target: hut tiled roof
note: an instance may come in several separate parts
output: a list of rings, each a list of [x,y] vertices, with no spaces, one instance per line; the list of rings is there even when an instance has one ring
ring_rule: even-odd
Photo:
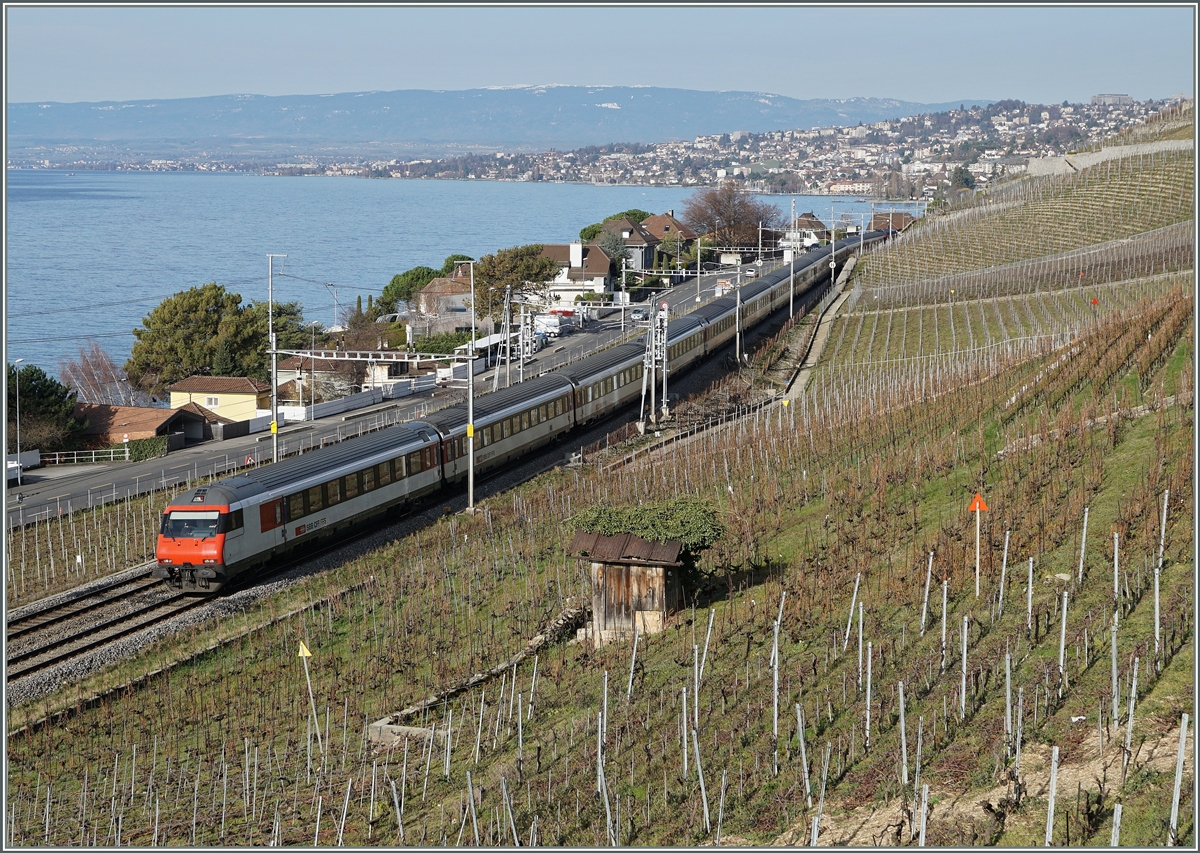
[[[624,534],[609,536],[579,531],[575,533],[570,548],[570,553],[577,556],[586,557],[595,562],[636,563],[676,566],[680,564],[678,559],[682,548],[682,543],[676,541],[660,542],[647,541],[633,534]]]

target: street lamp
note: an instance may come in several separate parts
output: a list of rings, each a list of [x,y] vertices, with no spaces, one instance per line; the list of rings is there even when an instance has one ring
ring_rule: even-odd
[[[315,406],[315,330],[321,321],[314,320],[309,323],[311,331],[310,364],[310,406],[309,419],[313,421],[313,409]]]
[[[22,468],[20,456],[20,418],[19,395],[19,378],[20,368],[16,368],[14,375],[15,379],[16,405],[16,450],[18,469],[18,486],[22,486]],[[14,367],[24,362],[24,358],[13,361]]]

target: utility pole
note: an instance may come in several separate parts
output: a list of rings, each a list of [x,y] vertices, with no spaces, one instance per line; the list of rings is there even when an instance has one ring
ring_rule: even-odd
[[[660,343],[659,348],[662,361],[662,402],[661,413],[664,420],[669,418],[669,412],[667,390],[668,366],[668,355],[667,348],[669,317],[669,303],[665,301],[661,303],[661,311],[659,317],[659,325]]]
[[[794,317],[794,284],[796,245],[796,235],[795,200],[793,196],[791,200],[791,217],[788,231],[784,232],[788,235],[789,248],[791,263],[789,291],[789,318]]]
[[[471,312],[472,326],[471,343],[467,365],[468,371],[468,411],[466,432],[468,441],[468,501],[467,512],[471,514],[475,513],[474,496],[475,453],[474,425],[473,420],[474,413],[473,402],[476,329],[476,314],[477,308],[475,295],[474,272],[474,260],[469,260],[470,268]]]
[[[279,462],[278,443],[278,410],[277,389],[278,385],[276,337],[273,328],[273,261],[276,257],[283,258],[288,256],[281,254],[268,254],[269,268],[268,292],[269,312],[269,346],[271,354],[271,408],[272,462]]]
[[[829,264],[831,272],[830,286],[832,290],[836,282],[836,221],[834,217],[834,211],[832,202],[831,201],[830,221],[830,248],[831,252],[830,257]]]

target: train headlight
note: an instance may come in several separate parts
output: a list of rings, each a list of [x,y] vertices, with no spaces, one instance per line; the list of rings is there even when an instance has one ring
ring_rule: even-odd
[[[170,565],[174,562],[170,559],[159,559],[157,564],[164,565]]]
[[[218,560],[212,559],[204,559],[203,563],[208,564],[216,564]]]

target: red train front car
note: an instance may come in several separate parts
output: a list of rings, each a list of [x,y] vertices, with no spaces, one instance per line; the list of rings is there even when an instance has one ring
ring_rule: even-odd
[[[229,578],[225,558],[226,535],[237,525],[241,512],[231,513],[229,497],[223,488],[199,488],[188,494],[186,503],[175,503],[167,507],[162,517],[156,552],[156,565],[151,574],[167,581],[169,585],[190,591],[218,591]]]

